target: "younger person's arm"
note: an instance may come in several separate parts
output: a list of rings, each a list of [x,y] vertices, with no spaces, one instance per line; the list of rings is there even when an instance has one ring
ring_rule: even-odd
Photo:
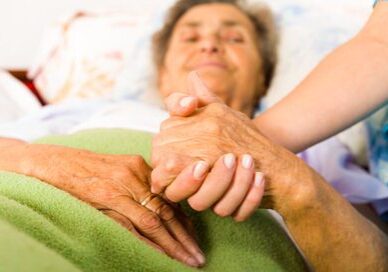
[[[280,102],[255,119],[255,123],[262,132],[269,138],[294,152],[298,152],[341,131],[362,119],[372,112],[385,105],[388,101],[388,2],[381,2],[377,6],[367,24],[358,35],[348,42],[334,51],[323,60],[299,86]]]

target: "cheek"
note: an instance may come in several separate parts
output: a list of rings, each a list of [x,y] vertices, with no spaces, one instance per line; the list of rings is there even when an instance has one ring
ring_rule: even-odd
[[[257,52],[251,49],[247,48],[241,48],[238,50],[234,50],[232,56],[232,60],[236,68],[237,74],[237,80],[242,82],[245,86],[248,85],[255,85],[260,75],[261,60]]]
[[[188,72],[186,68],[187,63],[190,56],[188,50],[184,48],[170,46],[169,51],[166,55],[164,63],[164,70],[162,74],[163,79],[161,81],[159,88],[162,96],[165,97],[176,91],[183,92],[187,92],[187,78]]]
[[[193,50],[189,47],[187,46],[179,45],[172,43],[170,46],[166,55],[165,64],[166,68],[172,71],[176,71],[183,70],[191,55]]]

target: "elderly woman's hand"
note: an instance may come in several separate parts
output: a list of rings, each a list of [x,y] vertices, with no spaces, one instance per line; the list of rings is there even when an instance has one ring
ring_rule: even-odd
[[[177,202],[189,197],[189,203],[195,210],[204,210],[212,206],[215,213],[221,216],[227,216],[233,214],[235,219],[239,221],[245,220],[249,215],[255,211],[259,204],[264,190],[263,174],[259,172],[255,173],[255,169],[252,156],[248,154],[241,154],[237,156],[231,152],[220,157],[214,164],[211,172],[207,175],[209,168],[209,163],[205,161],[201,161],[193,163],[179,174],[173,182],[171,178],[164,176],[172,174],[165,170],[174,159],[170,155],[168,159],[153,172],[153,183],[152,188],[153,192],[158,193],[166,189],[165,196],[172,201]],[[188,78],[188,92],[195,96],[189,96],[185,93],[175,93],[169,96],[166,100],[166,106],[172,116],[190,116],[200,107],[217,102],[219,106],[213,105],[214,108],[221,107],[220,111],[223,112],[225,109],[220,99],[212,94],[202,82],[196,73],[192,71]],[[157,146],[154,144],[154,162],[158,157]],[[239,120],[241,116],[243,121],[249,121],[247,117],[237,112]],[[162,125],[162,129],[168,127],[172,120],[168,120]],[[200,126],[200,130],[205,129],[206,131],[206,126]],[[215,127],[210,122],[206,122],[212,127]],[[181,155],[180,158],[176,157],[175,160],[182,160]],[[210,147],[206,152],[212,152]],[[186,164],[191,164],[190,158]]]
[[[154,168],[152,175],[152,190],[155,194],[164,191],[165,196],[172,201],[178,201],[187,198],[190,205],[197,210],[202,210],[212,207],[215,212],[222,216],[232,215],[238,221],[245,220],[259,205],[265,189],[264,207],[281,209],[282,199],[288,192],[294,191],[300,196],[299,192],[300,186],[295,186],[294,182],[298,176],[295,171],[300,162],[295,156],[286,150],[272,143],[262,135],[255,125],[246,115],[228,108],[210,93],[195,74],[191,74],[192,88],[196,90],[199,96],[191,96],[181,93],[172,94],[166,101],[167,106],[171,114],[176,116],[169,119],[162,124],[160,134],[154,138],[152,159]],[[262,174],[266,175],[265,183]],[[184,118],[176,115],[189,117]]]
[[[11,169],[17,172],[36,177],[57,187],[90,204],[124,226],[143,240],[173,257],[191,266],[201,266],[204,262],[204,257],[194,239],[188,233],[177,217],[172,207],[163,200],[150,193],[149,184],[150,168],[140,156],[120,155],[105,155],[77,149],[51,145],[34,145],[24,144],[13,148],[14,152],[20,152],[24,155],[20,165],[21,169]]]
[[[264,189],[263,174],[255,171],[255,164],[251,154],[252,150],[251,146],[261,141],[261,135],[246,115],[232,110],[220,103],[213,103],[201,109],[194,115],[186,118],[172,117],[163,123],[160,134],[154,138],[152,159],[155,169],[152,174],[152,190],[160,193],[166,186],[165,193],[166,197],[173,201],[179,201],[188,197],[188,201],[192,208],[201,211],[213,206],[214,212],[222,216],[233,215],[235,219],[240,221],[246,219],[259,205]],[[211,165],[213,169],[208,173]]]

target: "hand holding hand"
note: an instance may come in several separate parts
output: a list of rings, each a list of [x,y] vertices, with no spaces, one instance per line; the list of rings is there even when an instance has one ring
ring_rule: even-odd
[[[166,105],[172,117],[161,125],[161,133],[154,139],[153,160],[155,168],[152,175],[152,189],[154,193],[159,193],[165,190],[165,196],[172,201],[177,202],[187,198],[190,205],[195,209],[201,211],[213,206],[214,212],[221,216],[227,216],[232,215],[238,221],[244,220],[257,209],[262,197],[264,189],[263,174],[259,172],[255,173],[255,167],[253,158],[249,153],[249,148],[244,149],[248,152],[243,152],[244,147],[239,146],[241,137],[235,133],[228,133],[234,127],[227,125],[232,123],[233,119],[237,119],[246,126],[250,121],[248,117],[241,113],[230,110],[215,96],[210,92],[195,73],[190,73],[189,78],[189,93],[196,96],[189,96],[185,93],[174,93],[166,99]],[[167,146],[160,142],[161,138],[171,143],[175,138],[176,142]],[[186,135],[179,141],[180,135],[185,135],[186,128]],[[176,116],[191,116],[186,118],[180,118]],[[250,129],[257,129],[249,123]],[[202,154],[193,158],[192,154]],[[187,156],[187,151],[194,152]],[[229,113],[230,122],[223,118],[228,118]],[[218,142],[222,137],[223,143]],[[198,134],[201,137],[193,137]]]

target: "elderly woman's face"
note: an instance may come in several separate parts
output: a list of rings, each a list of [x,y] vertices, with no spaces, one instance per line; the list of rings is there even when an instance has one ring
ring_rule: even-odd
[[[187,74],[191,71],[196,70],[209,88],[212,91],[222,98],[232,108],[251,114],[258,93],[258,89],[262,89],[263,81],[263,76],[261,68],[261,60],[257,48],[257,40],[253,24],[245,14],[233,5],[216,3],[199,5],[192,8],[182,16],[175,26],[165,58],[164,65],[160,71],[160,88],[162,95],[166,96],[172,92],[187,90]]]

